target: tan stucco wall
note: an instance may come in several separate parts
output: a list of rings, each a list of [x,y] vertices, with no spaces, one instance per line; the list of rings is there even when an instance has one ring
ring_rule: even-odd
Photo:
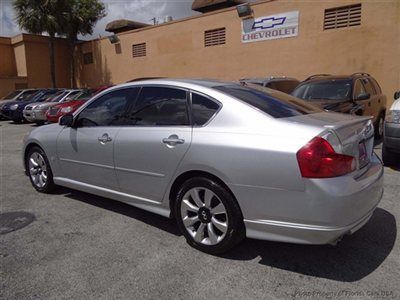
[[[51,87],[50,63],[49,59],[50,55],[49,46],[49,41],[48,37],[31,35],[24,35],[17,36],[24,40],[23,41],[25,56],[25,62],[20,63],[25,65],[27,74],[29,87]],[[55,59],[56,81],[57,87],[70,87],[69,73],[68,52],[68,45],[64,39],[55,39]]]
[[[51,87],[50,63],[49,60],[50,55],[49,46],[49,38],[45,36],[32,35],[26,34],[21,34],[11,38],[0,37],[0,98],[15,89],[16,84],[26,83],[29,88]],[[68,45],[65,39],[56,38],[55,41],[55,53],[56,79],[57,87],[70,87],[68,51]]]
[[[15,90],[18,85],[23,85],[27,84],[27,78],[21,77],[0,77],[0,99],[5,96],[9,93]]]
[[[79,61],[78,78],[81,86],[94,86],[105,83],[120,83],[134,78],[159,76],[176,77],[204,77],[236,80],[242,77],[255,76],[284,75],[303,79],[314,73],[349,74],[356,72],[368,72],[376,78],[391,102],[395,90],[400,89],[400,1],[355,1],[351,0],[333,1],[279,1],[265,1],[252,5],[255,17],[299,10],[299,33],[298,37],[245,44],[241,42],[241,20],[234,9],[229,9],[162,25],[119,34],[122,53],[117,55],[114,47],[107,38],[86,42],[80,46],[80,52],[93,51],[94,63],[90,65],[83,65]],[[324,9],[346,5],[354,3],[362,3],[362,26],[323,31]],[[226,27],[226,44],[212,47],[204,47],[204,30]],[[147,42],[147,57],[132,58],[132,44]]]
[[[0,37],[0,76],[15,76],[16,72],[16,66],[13,48],[11,44],[11,39],[9,38],[4,38]]]

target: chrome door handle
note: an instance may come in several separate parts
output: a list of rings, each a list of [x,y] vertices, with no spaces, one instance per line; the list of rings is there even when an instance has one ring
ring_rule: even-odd
[[[98,137],[98,141],[104,144],[105,143],[112,141],[112,138],[110,137],[109,136],[107,133],[105,133],[100,137]]]
[[[182,144],[186,141],[184,139],[180,139],[177,135],[172,135],[167,138],[164,138],[162,141],[162,142],[171,146],[175,146],[177,144]]]

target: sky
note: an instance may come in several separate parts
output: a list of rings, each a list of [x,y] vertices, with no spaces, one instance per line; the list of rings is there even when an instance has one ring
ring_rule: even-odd
[[[117,19],[128,19],[142,22],[152,24],[152,18],[156,17],[161,24],[166,16],[171,16],[175,19],[178,19],[196,14],[198,14],[190,9],[193,1],[193,0],[139,0],[124,1],[118,0],[104,0],[102,1],[105,5],[107,16],[100,20],[96,25],[92,36],[79,37],[85,39],[96,38],[100,36],[106,36],[111,34],[104,30],[107,23]],[[0,36],[14,36],[22,32],[14,22],[15,15],[12,6],[12,0],[0,0]]]

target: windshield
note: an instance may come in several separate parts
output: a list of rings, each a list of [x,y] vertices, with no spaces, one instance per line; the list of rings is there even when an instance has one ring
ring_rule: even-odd
[[[293,91],[292,95],[299,98],[306,100],[318,100],[322,99],[331,100],[351,100],[351,80],[330,80],[326,81],[312,82],[306,83],[299,86]]]
[[[60,91],[46,99],[45,102],[56,102],[61,98],[68,92],[66,91]]]
[[[15,98],[17,95],[21,93],[21,90],[18,90],[14,91],[10,93],[3,98],[3,100],[7,100]]]
[[[250,86],[230,85],[225,85],[223,86],[216,86],[214,88],[238,99],[243,101],[252,106],[276,118],[282,118],[313,113],[321,112],[322,110],[290,95],[272,89],[261,87],[257,85]]]
[[[94,89],[90,89],[90,90],[83,91],[74,97],[73,100],[83,100],[89,98],[93,95],[95,91]]]
[[[24,92],[15,100],[19,101],[23,101],[30,100],[32,95],[37,93],[39,91],[35,90],[29,90]]]

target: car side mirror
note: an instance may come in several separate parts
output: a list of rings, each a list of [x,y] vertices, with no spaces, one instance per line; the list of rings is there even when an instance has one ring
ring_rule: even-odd
[[[358,95],[355,100],[368,100],[370,98],[370,94],[368,93],[362,93]]]
[[[71,114],[65,114],[67,115],[63,115],[59,120],[59,125],[68,127],[72,127],[73,123],[73,115]]]
[[[396,91],[394,94],[394,99],[396,100],[400,98],[400,91]]]

